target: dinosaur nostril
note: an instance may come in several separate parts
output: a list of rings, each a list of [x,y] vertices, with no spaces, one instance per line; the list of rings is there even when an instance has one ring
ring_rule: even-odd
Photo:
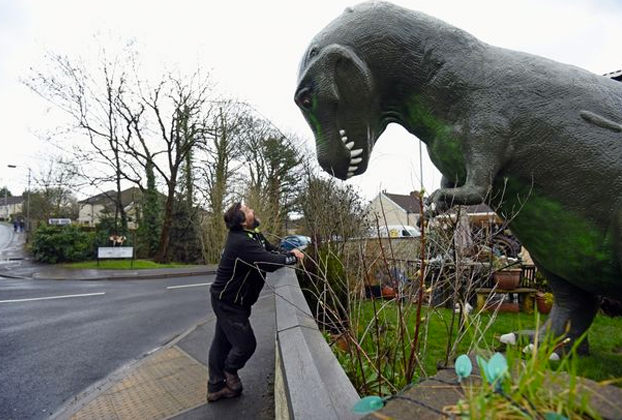
[[[301,108],[306,109],[310,109],[312,105],[311,87],[306,87],[301,89],[296,93],[295,97],[295,101],[297,105]]]

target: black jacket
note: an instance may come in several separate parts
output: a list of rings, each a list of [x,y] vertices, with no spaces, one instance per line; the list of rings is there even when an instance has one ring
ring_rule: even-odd
[[[239,305],[245,307],[250,307],[256,302],[263,287],[266,272],[272,272],[285,265],[296,264],[296,257],[291,253],[279,253],[271,252],[266,249],[275,249],[260,233],[246,230],[234,230],[229,232],[227,240],[217,271],[215,281],[211,286],[210,291],[215,298],[227,303]]]

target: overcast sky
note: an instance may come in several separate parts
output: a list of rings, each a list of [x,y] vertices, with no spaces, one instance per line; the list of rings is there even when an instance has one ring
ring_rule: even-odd
[[[248,102],[285,131],[293,131],[312,142],[312,133],[292,100],[296,82],[298,63],[312,37],[346,8],[359,2],[339,0],[290,1],[180,0],[171,1],[119,0],[98,1],[48,0],[0,0],[0,134],[2,149],[0,161],[0,185],[8,185],[13,193],[20,194],[25,186],[28,166],[35,171],[45,164],[45,155],[52,153],[39,138],[56,124],[48,106],[18,81],[32,67],[36,67],[46,50],[77,57],[93,47],[95,34],[102,39],[135,39],[142,58],[155,68],[169,66],[192,70],[198,67],[209,70],[220,91]],[[409,8],[422,11],[463,29],[490,44],[540,55],[601,74],[622,69],[622,1],[618,0],[470,0],[444,0],[422,1],[399,0],[394,2]],[[418,140],[399,127],[391,126],[378,141],[367,173],[348,181],[358,187],[369,200],[383,188],[392,193],[405,194],[420,187]],[[440,176],[430,163],[424,148],[424,186],[429,192],[438,187]],[[17,165],[17,169],[7,169],[8,164]]]

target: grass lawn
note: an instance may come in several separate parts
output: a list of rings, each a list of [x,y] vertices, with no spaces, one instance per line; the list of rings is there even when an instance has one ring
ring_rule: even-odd
[[[576,358],[577,375],[598,381],[622,378],[622,317],[612,318],[598,314],[588,333],[591,355]],[[458,354],[468,351],[472,343],[479,340],[477,348],[492,350],[500,346],[499,336],[508,332],[535,328],[537,315],[520,313],[498,313],[494,319],[493,314],[486,312],[478,316],[470,316],[470,326],[465,337],[458,348]],[[424,354],[423,363],[427,373],[431,375],[435,373],[437,364],[445,359],[449,326],[453,312],[448,309],[427,310],[423,308],[422,317],[429,317],[426,350]],[[390,303],[385,306],[379,317],[381,340],[388,348],[399,346],[396,324],[396,304]],[[378,345],[371,338],[377,329],[372,323],[363,342],[363,347],[374,353]],[[373,317],[373,307],[370,301],[366,301],[361,305],[360,317],[368,323]],[[415,310],[412,306],[408,311],[408,329],[411,335],[414,330],[414,322]],[[546,321],[546,315],[540,315],[540,322]],[[490,326],[482,335],[482,331],[490,321]],[[360,325],[360,335],[366,326]],[[420,327],[425,331],[423,322]],[[618,381],[617,386],[622,386]]]
[[[148,260],[134,260],[133,265],[131,260],[120,259],[116,260],[111,259],[109,260],[103,260],[99,262],[99,267],[97,261],[86,261],[74,263],[61,264],[62,267],[74,269],[131,269],[147,269],[170,268],[190,267],[191,265],[171,263],[167,264],[161,264]]]

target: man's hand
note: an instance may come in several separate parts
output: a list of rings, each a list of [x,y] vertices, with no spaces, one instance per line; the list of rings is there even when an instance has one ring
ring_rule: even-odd
[[[304,255],[299,249],[293,249],[291,252],[300,262],[303,261],[305,256]]]

